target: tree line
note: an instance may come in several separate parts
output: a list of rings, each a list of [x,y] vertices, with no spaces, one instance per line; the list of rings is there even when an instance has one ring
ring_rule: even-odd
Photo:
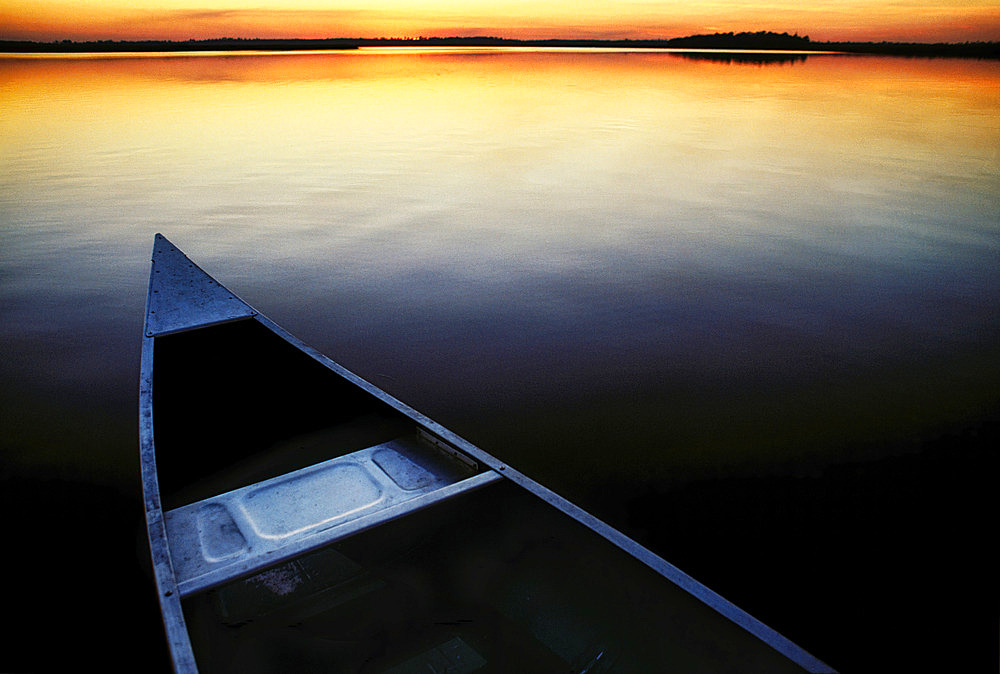
[[[162,40],[118,41],[109,40],[89,41],[62,40],[53,42],[0,41],[0,52],[48,53],[194,51],[274,51],[352,49],[369,46],[512,46],[599,48],[603,47],[744,50],[817,52],[822,51],[894,55],[962,57],[1000,59],[1000,42],[926,43],[899,42],[813,41],[807,36],[766,31],[720,33],[664,39],[549,39],[531,40],[484,36],[440,37],[392,37],[304,39],[222,38],[179,41]]]

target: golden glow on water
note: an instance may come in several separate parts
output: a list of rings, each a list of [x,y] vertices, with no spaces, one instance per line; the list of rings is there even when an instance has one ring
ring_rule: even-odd
[[[8,195],[30,194],[30,180],[103,181],[112,199],[102,206],[108,217],[162,218],[180,198],[185,210],[198,218],[243,219],[259,228],[323,228],[336,211],[358,226],[390,228],[404,241],[420,223],[433,222],[441,238],[423,265],[461,254],[470,224],[491,235],[484,254],[506,260],[528,240],[555,240],[573,230],[576,234],[545,253],[555,265],[576,264],[580,250],[632,248],[637,240],[662,242],[671,231],[670,251],[741,240],[764,246],[770,239],[747,239],[752,233],[796,237],[846,225],[872,207],[882,219],[886,194],[912,190],[933,199],[959,184],[996,185],[1000,68],[993,62],[785,55],[790,60],[775,64],[728,62],[737,55],[553,50],[437,49],[253,55],[116,58],[0,59],[0,102],[4,110],[0,148]],[[288,208],[300,209],[293,223],[287,222]],[[284,245],[304,244],[289,236]]]
[[[927,398],[914,406],[955,409],[987,386],[995,371],[978,340],[994,334],[1000,221],[1000,63],[979,61],[785,55],[778,62],[747,54],[548,50],[436,49],[253,55],[87,58],[0,58],[0,248],[10,269],[0,295],[12,307],[31,307],[39,298],[72,296],[67,312],[91,310],[95,286],[115,298],[131,282],[140,304],[149,240],[157,230],[198,251],[207,266],[273,308],[273,316],[298,315],[306,325],[316,306],[331,307],[339,342],[328,349],[369,368],[407,370],[405,363],[447,363],[439,372],[399,372],[399,380],[459,399],[483,395],[482,380],[517,397],[623,406],[617,387],[631,386],[659,420],[658,401],[691,408],[668,434],[680,446],[727,454],[750,453],[788,428],[776,445],[812,452],[812,419],[837,417],[820,431],[835,439],[892,421],[855,422],[908,386],[879,379],[883,362],[899,362],[899,373],[926,367],[927,349],[970,354],[960,372],[934,359],[935,381],[953,381],[946,401]],[[799,378],[812,394],[776,402],[781,383]],[[715,390],[717,398],[695,410],[686,388]],[[713,420],[721,403],[734,412],[723,430]],[[333,340],[329,323],[304,337]],[[871,379],[856,387],[847,379],[857,371]],[[29,313],[19,323],[36,330],[38,317]],[[966,388],[964,376],[987,383]]]
[[[491,192],[542,194],[549,189],[579,199],[601,199],[603,194],[646,194],[656,202],[664,193],[696,200],[719,188],[721,181],[738,192],[737,183],[752,179],[776,180],[793,171],[814,180],[825,175],[847,184],[888,162],[945,161],[956,153],[996,161],[999,74],[996,63],[815,56],[778,65],[742,65],[685,55],[661,53],[581,53],[568,50],[437,49],[267,55],[114,58],[0,59],[0,99],[4,108],[2,147],[7,158],[41,143],[62,148],[62,166],[80,166],[121,153],[120,161],[143,164],[150,153],[167,155],[155,170],[181,172],[215,165],[254,174],[257,165],[318,168],[297,177],[304,182],[357,181],[359,175],[394,176],[396,191],[419,199],[425,190],[485,195]]]
[[[693,132],[690,123],[725,113],[727,128],[714,128],[706,143],[727,147],[726,135],[765,139],[780,131],[822,136],[835,129],[841,148],[856,145],[860,138],[842,135],[846,123],[868,138],[898,136],[893,130],[913,121],[907,131],[927,135],[921,129],[950,123],[945,113],[956,106],[988,114],[997,106],[998,69],[994,63],[811,57],[806,62],[767,66],[743,66],[664,53],[580,54],[571,50],[415,49],[285,55],[185,56],[122,58],[3,59],[0,64],[5,136],[2,141],[10,147],[22,128],[25,141],[46,135],[37,129],[64,129],[68,139],[89,127],[148,133],[152,120],[170,120],[162,130],[169,137],[195,133],[214,120],[222,125],[235,114],[258,130],[263,145],[301,129],[323,129],[332,137],[346,138],[361,126],[373,135],[393,136],[389,130],[404,124],[419,133],[460,125],[475,144],[512,145],[507,135],[516,125],[531,133],[571,126],[626,142],[640,127],[644,142],[667,143]],[[962,127],[973,146],[995,129],[986,124]],[[826,125],[814,125],[814,115],[831,117]],[[830,148],[834,138],[828,144],[812,144],[817,152]],[[706,101],[717,107],[706,116]]]

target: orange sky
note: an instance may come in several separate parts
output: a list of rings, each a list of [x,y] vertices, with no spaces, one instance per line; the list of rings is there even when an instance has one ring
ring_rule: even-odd
[[[356,37],[446,35],[492,35],[521,38],[570,37],[621,38],[677,37],[690,34],[750,30],[770,30],[808,35],[815,40],[962,41],[1000,40],[1000,5],[994,0],[770,0],[494,0],[260,0],[255,3],[244,0],[0,0],[0,39],[56,40],[241,37]]]

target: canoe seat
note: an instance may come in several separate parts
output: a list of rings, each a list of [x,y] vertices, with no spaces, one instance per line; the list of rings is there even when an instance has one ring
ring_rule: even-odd
[[[383,443],[169,511],[165,515],[168,543],[180,593],[185,597],[286,560],[454,496],[502,479],[498,473],[454,460],[414,436]]]

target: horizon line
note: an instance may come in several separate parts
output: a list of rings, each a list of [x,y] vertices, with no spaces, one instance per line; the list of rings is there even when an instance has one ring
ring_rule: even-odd
[[[635,43],[664,43],[702,39],[707,40],[729,39],[734,40],[787,40],[801,44],[816,45],[840,44],[845,45],[953,46],[976,45],[1000,45],[998,40],[939,41],[929,42],[906,40],[812,40],[809,36],[796,33],[765,31],[731,31],[719,33],[693,34],[674,37],[628,38],[560,37],[532,38],[517,38],[483,34],[453,35],[431,35],[414,37],[385,35],[374,37],[348,36],[332,36],[319,38],[305,37],[267,37],[219,36],[207,38],[120,38],[80,39],[60,38],[49,40],[40,40],[9,38],[0,38],[0,44],[18,43],[49,46],[99,44],[177,44],[223,42],[405,42],[452,41],[456,40],[513,43],[547,43],[566,42],[596,44]]]

